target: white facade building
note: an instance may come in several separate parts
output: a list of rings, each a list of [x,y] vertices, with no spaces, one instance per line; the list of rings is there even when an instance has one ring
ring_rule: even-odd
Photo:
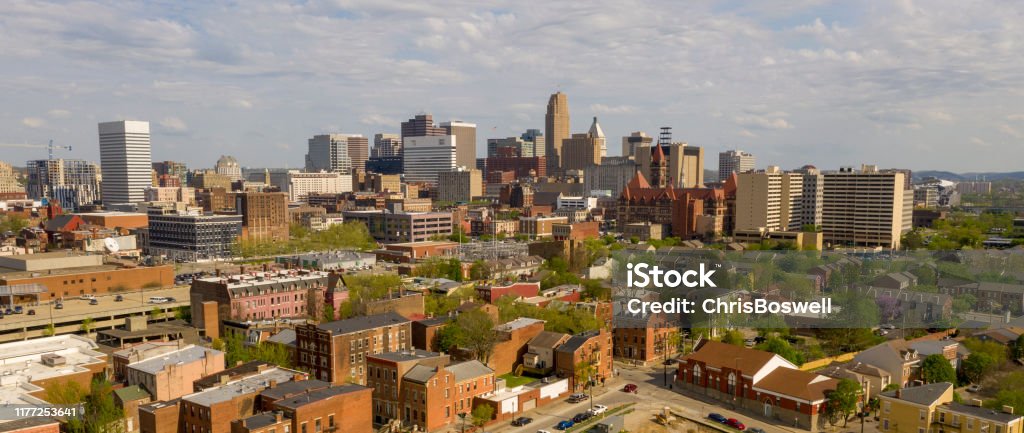
[[[104,204],[143,202],[146,188],[152,186],[152,165],[149,121],[115,121],[98,124],[102,177],[102,200]]]
[[[353,137],[363,138],[358,134],[324,134],[315,136],[308,140],[308,153],[306,154],[305,171],[313,173],[322,171],[338,173],[349,176],[352,172],[352,161],[349,154],[348,138]]]
[[[456,137],[452,135],[438,135],[435,136],[405,137],[403,143],[403,169],[406,182],[422,182],[437,185],[439,172],[451,171],[457,167],[456,144]]]
[[[339,193],[352,191],[352,177],[348,175],[344,175],[334,172],[306,173],[292,170],[288,174],[288,187],[289,201],[294,202],[304,201],[310,193]]]
[[[556,209],[580,209],[588,211],[597,207],[597,197],[567,196],[560,195],[556,198]]]
[[[728,151],[719,153],[719,181],[724,181],[728,179],[732,173],[741,173],[755,169],[755,158],[752,154],[739,150],[730,150]]]

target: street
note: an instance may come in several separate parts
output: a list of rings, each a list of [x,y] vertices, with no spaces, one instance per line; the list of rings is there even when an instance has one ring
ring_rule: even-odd
[[[711,412],[739,420],[749,427],[763,428],[766,433],[801,433],[807,431],[777,424],[778,420],[769,420],[745,410],[732,410],[728,408],[729,404],[709,399],[705,401],[696,396],[686,395],[663,386],[663,370],[661,365],[643,368],[629,367],[617,363],[618,376],[595,388],[593,403],[600,404],[613,408],[622,404],[635,403],[634,412],[626,416],[626,430],[637,431],[642,427],[657,427],[653,431],[687,431],[682,429],[668,428],[650,422],[657,413],[661,413],[667,405],[676,414],[703,419]],[[555,432],[554,425],[590,408],[590,402],[571,404],[564,400],[523,414],[533,419],[533,423],[522,427],[513,427],[508,422],[488,427],[486,432],[503,433],[533,433],[540,429]],[[841,425],[823,430],[828,433],[859,433],[861,428],[859,421],[851,420],[845,429]],[[872,420],[864,425],[864,433],[878,433],[877,423]],[[622,391],[623,386],[630,383],[638,385],[638,394],[630,394]],[[673,381],[674,367],[668,368],[669,382]],[[451,431],[458,431],[457,425]]]

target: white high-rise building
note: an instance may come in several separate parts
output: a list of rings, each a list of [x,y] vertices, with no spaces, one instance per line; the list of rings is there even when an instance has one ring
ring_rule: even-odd
[[[824,177],[820,170],[811,165],[806,165],[795,171],[803,175],[801,221],[801,226],[811,226],[820,227],[822,223],[824,184]]]
[[[102,123],[98,125],[102,178],[102,201],[105,205],[121,203],[133,203],[145,201],[145,189],[152,186],[152,165],[149,121],[115,121]]]
[[[835,246],[899,248],[902,235],[912,229],[913,191],[906,190],[905,173],[893,170],[882,171],[873,165],[863,165],[859,171],[849,168],[842,168],[838,171],[823,172],[824,182],[822,221],[822,230],[825,242]]]
[[[730,150],[725,152],[720,152],[719,157],[719,181],[723,182],[729,178],[732,173],[741,173],[755,169],[755,158],[752,154],[739,150]]]
[[[363,138],[358,134],[321,134],[308,139],[308,153],[306,154],[305,171],[310,172],[318,172],[322,171],[339,173],[345,175],[352,175],[352,161],[349,154],[348,138],[353,137]]]
[[[781,171],[778,167],[772,166],[763,171],[750,171],[737,174],[737,183],[735,213],[735,230],[752,230],[765,229],[769,231],[793,231],[801,229],[802,216],[803,176],[799,173]]]
[[[455,135],[436,135],[433,136],[405,137],[403,143],[403,170],[406,182],[422,182],[437,185],[439,172],[452,171],[457,166],[456,139]]]

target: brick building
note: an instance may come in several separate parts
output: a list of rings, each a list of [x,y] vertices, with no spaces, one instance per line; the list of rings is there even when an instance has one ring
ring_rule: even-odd
[[[113,229],[114,228],[131,229],[148,227],[148,217],[146,213],[123,212],[94,212],[92,213],[81,213],[77,214],[85,223]]]
[[[477,297],[488,303],[493,303],[502,297],[510,295],[517,298],[525,298],[538,296],[540,289],[540,283],[534,282],[520,282],[502,286],[490,285],[477,287]]]
[[[244,192],[234,194],[234,208],[237,214],[241,215],[243,224],[242,237],[244,239],[260,242],[280,242],[289,240],[289,220],[287,210],[288,198],[286,193],[266,192]]]
[[[127,365],[125,371],[125,382],[129,385],[139,385],[150,393],[157,400],[167,401],[181,397],[193,391],[193,381],[225,369],[224,352],[191,345],[178,350]]]
[[[0,285],[30,285],[37,284],[46,288],[46,292],[39,294],[39,301],[44,301],[74,297],[86,294],[101,295],[173,286],[174,268],[169,265],[149,267],[125,267],[104,264],[102,255],[78,256],[70,256],[65,252],[54,252],[14,256],[0,257],[0,267],[13,269],[17,271],[0,274]],[[14,302],[23,302],[20,298]]]
[[[401,377],[404,384],[404,402],[405,410],[401,414],[404,425],[417,425],[421,430],[433,431],[455,423],[459,420],[458,414],[471,412],[476,398],[493,392],[495,384],[495,372],[478,361],[472,360],[446,366],[430,366],[423,364],[418,364]]]
[[[355,385],[334,385],[325,387],[310,383],[311,387],[265,404],[265,411],[249,417],[232,421],[230,433],[324,433],[340,432],[369,433],[374,431],[371,419],[371,388]],[[274,390],[270,389],[263,392],[268,393]]]
[[[420,242],[410,242],[385,245],[383,250],[376,250],[377,260],[389,261],[401,263],[413,263],[419,260],[435,257],[455,256],[458,250],[459,244],[455,242],[445,241],[424,241]]]
[[[555,224],[567,224],[569,220],[565,217],[551,216],[546,217],[540,216],[524,217],[519,218],[519,233],[526,236],[530,239],[535,239],[553,236],[553,229]]]
[[[410,418],[409,414],[402,415],[409,402],[419,403],[423,400],[418,396],[414,396],[404,388],[406,373],[419,365],[431,368],[442,367],[448,364],[450,360],[449,356],[434,352],[413,349],[403,351],[382,353],[367,356],[366,363],[367,368],[366,385],[373,390],[373,423],[382,424],[392,419],[401,418],[407,421],[411,419],[419,419],[418,414]]]
[[[413,321],[411,325],[412,337],[412,346],[417,349],[429,351],[438,351],[438,334],[441,329],[448,324],[449,317],[433,317],[425,319]]]
[[[329,274],[325,272],[292,269],[282,271],[254,272],[229,276],[215,276],[193,280],[190,290],[190,300],[193,313],[193,325],[201,329],[205,327],[207,320],[214,320],[201,313],[203,302],[212,301],[217,303],[217,320],[255,320],[305,317],[312,312],[317,315],[321,310],[329,284]]]
[[[384,314],[354,318],[326,323],[301,325],[296,327],[296,343],[298,355],[297,367],[309,371],[314,378],[337,384],[348,382],[366,384],[366,357],[376,353],[401,351],[412,348],[411,322],[397,313],[390,312]]]
[[[231,430],[231,422],[239,418],[257,413],[258,407],[256,401],[261,391],[292,381],[300,381],[305,379],[305,373],[269,365],[262,365],[255,372],[233,377],[229,374],[213,376],[219,379],[217,385],[183,396],[180,401],[180,417],[183,429],[180,433],[202,432],[207,433],[227,432]]]
[[[676,354],[676,347],[677,343],[672,340],[673,335],[679,336],[679,329],[678,316],[660,313],[632,314],[625,307],[624,303],[620,302],[615,304],[615,314],[613,320],[613,329],[614,355],[615,359],[628,361],[645,365],[662,361]]]
[[[601,329],[582,333],[574,335],[555,349],[555,371],[558,377],[568,378],[570,388],[576,393],[586,388],[586,384],[581,378],[577,378],[577,368],[583,363],[589,363],[593,370],[592,380],[596,383],[603,383],[605,379],[612,377],[613,369],[612,361],[613,357],[613,340],[611,331],[602,327]]]
[[[495,330],[497,342],[487,363],[488,367],[494,370],[496,374],[501,375],[514,371],[517,365],[522,363],[523,355],[527,352],[529,343],[532,339],[544,331],[544,321],[530,318],[519,318],[512,321],[495,326]]]

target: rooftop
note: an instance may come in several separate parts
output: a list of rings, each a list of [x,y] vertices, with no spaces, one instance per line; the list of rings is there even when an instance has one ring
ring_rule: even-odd
[[[1008,423],[1021,418],[1024,415],[1008,413],[983,407],[969,405],[953,402],[948,402],[939,407],[956,413],[963,414],[987,420],[1002,423]]]
[[[453,374],[455,382],[461,382],[466,380],[491,374],[495,371],[480,362],[475,360],[471,360],[448,366],[444,368]]]
[[[160,356],[129,364],[128,368],[144,372],[150,374],[155,374],[163,370],[169,365],[189,363],[205,358],[211,352],[222,353],[218,351],[198,346],[191,345],[182,349],[166,353]]]
[[[277,406],[293,410],[308,404],[340,395],[357,392],[370,389],[363,386],[355,385],[341,385],[327,388],[310,391],[302,394],[281,400],[276,403]]]
[[[259,374],[232,381],[220,386],[211,388],[182,397],[182,400],[208,407],[216,403],[228,401],[238,396],[257,393],[271,386],[271,383],[284,383],[292,380],[298,372],[276,367]]]
[[[309,380],[291,381],[284,383],[280,383],[275,387],[269,388],[262,391],[261,395],[274,400],[282,399],[288,396],[312,390],[326,388],[332,385],[330,383],[314,379]]]
[[[887,397],[894,398],[922,405],[930,405],[940,398],[944,393],[953,388],[953,384],[946,382],[936,383],[884,392],[880,395]],[[900,394],[897,398],[897,392]]]
[[[340,335],[363,331],[388,326],[392,326],[411,322],[409,320],[394,312],[389,312],[383,314],[359,317],[320,324],[318,328],[326,331],[330,331],[333,335]]]
[[[205,389],[213,387],[221,383],[222,378],[227,378],[228,381],[235,380],[257,374],[274,366],[263,361],[253,360],[242,364],[201,378],[193,382],[196,389]]]
[[[494,329],[498,331],[506,332],[510,332],[514,330],[519,329],[539,323],[544,323],[544,321],[542,320],[531,318],[521,317],[503,324],[496,325]]]
[[[198,279],[197,281],[225,285],[229,291],[239,294],[265,288],[283,290],[286,284],[295,283],[308,283],[309,281],[322,279],[326,281],[329,276],[327,272],[303,270],[280,270],[282,271],[256,272],[226,276],[214,276]]]
[[[40,403],[39,399],[32,397],[29,393],[43,390],[30,382],[37,381],[88,371],[85,366],[95,364],[106,364],[103,353],[99,352],[96,342],[76,335],[61,335],[30,340],[13,342],[0,345],[0,404],[13,404]],[[44,357],[51,360],[52,365],[43,361]]]
[[[377,354],[367,355],[368,358],[375,358],[389,361],[398,362],[414,361],[442,356],[440,353],[416,349],[410,349],[412,350],[407,350]]]

